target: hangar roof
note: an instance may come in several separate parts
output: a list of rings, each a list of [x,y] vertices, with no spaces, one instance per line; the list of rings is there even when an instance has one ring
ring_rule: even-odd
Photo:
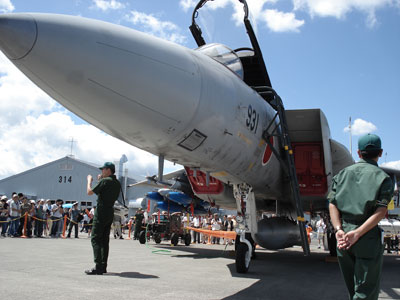
[[[1,183],[5,181],[13,179],[19,176],[23,175],[39,170],[48,166],[54,164],[61,162],[65,160],[72,160],[79,163],[91,168],[93,168],[97,170],[101,166],[96,164],[77,159],[71,156],[67,156],[57,160],[38,166],[28,170],[22,172],[5,178],[0,180],[0,184]]]

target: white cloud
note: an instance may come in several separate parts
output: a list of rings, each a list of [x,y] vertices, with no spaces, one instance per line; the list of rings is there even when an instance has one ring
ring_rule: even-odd
[[[129,175],[141,179],[140,175],[156,174],[158,162],[157,157],[127,144],[106,134],[98,129],[88,124],[77,123],[70,113],[64,109],[32,83],[0,53],[0,155],[1,159],[0,172],[0,179],[66,156],[70,153],[70,140],[72,136],[77,142],[74,146],[73,154],[79,159],[101,165],[105,161],[118,161],[122,154],[126,154],[129,160],[126,165],[129,170]],[[165,168],[166,172],[179,168],[173,167],[172,163],[166,162]]]
[[[395,169],[399,169],[400,171],[400,160],[398,161],[394,161],[381,164],[381,166],[386,167],[392,168]]]
[[[249,10],[249,18],[252,23],[254,29],[257,33],[258,23],[263,22],[271,31],[278,32],[288,32],[286,31],[298,32],[300,27],[304,24],[304,20],[297,20],[294,12],[282,12],[275,9],[265,9],[266,4],[275,4],[279,0],[252,0],[247,2]],[[204,9],[217,10],[215,9],[224,8],[229,5],[233,6],[233,11],[232,18],[237,26],[240,26],[243,22],[244,13],[243,4],[236,0],[220,0],[207,3]],[[180,3],[181,7],[186,11],[190,8],[195,6],[196,2],[191,0],[181,0]]]
[[[131,15],[127,16],[127,20],[136,25],[142,26],[146,32],[153,35],[173,42],[182,44],[186,42],[186,37],[180,33],[180,28],[175,24],[171,22],[167,21],[162,21],[153,15],[140,12],[136,11],[131,11]]]
[[[377,21],[375,14],[376,10],[380,9],[384,7],[399,5],[400,2],[397,0],[334,0],[336,1],[328,0],[293,0],[294,10],[303,10],[308,11],[311,16],[312,17],[316,16],[321,17],[334,17],[339,19],[343,19],[346,15],[352,11],[361,11],[367,14],[367,18],[366,21],[367,25],[371,27],[376,25]]]
[[[369,133],[371,133],[377,130],[377,127],[372,123],[359,118],[355,120],[354,121],[351,128],[352,135],[358,136],[361,135]],[[344,130],[344,132],[348,132],[350,131],[349,127],[345,127]]]
[[[124,4],[118,1],[114,0],[93,0],[94,7],[95,7],[103,11],[114,10],[122,9],[126,6]]]
[[[0,129],[5,124],[19,123],[24,119],[27,114],[37,116],[42,113],[57,109],[58,105],[49,96],[39,89],[25,76],[0,52],[0,121]]]
[[[264,13],[265,14],[264,6],[269,3],[269,4],[273,4],[277,2],[279,0],[255,0],[251,1],[248,1],[249,15],[249,17],[255,28],[257,26],[257,22],[261,20],[265,19]],[[229,1],[231,1],[235,11],[233,15],[233,19],[235,20],[237,25],[241,25],[243,23],[243,19],[244,15],[243,6],[239,1],[231,0]]]
[[[14,7],[11,1],[9,0],[0,0],[0,13],[5,13],[12,12],[14,9]]]
[[[255,31],[257,32],[258,24],[259,22],[263,22],[271,31],[276,32],[298,32],[300,27],[305,24],[304,20],[300,20],[296,19],[295,13],[291,12],[285,12],[279,11],[275,9],[266,9],[264,8],[266,4],[275,4],[279,0],[253,0],[247,2],[249,9],[249,18],[253,25]],[[236,21],[236,25],[242,24],[244,15],[243,9],[243,5],[237,1],[231,0],[235,11],[232,18]]]
[[[194,8],[198,1],[194,0],[180,0],[179,4],[186,13],[190,8]]]
[[[259,22],[264,22],[271,31],[279,32],[290,31],[298,32],[300,27],[304,25],[304,20],[296,19],[295,13],[300,10],[307,11],[311,17],[334,17],[338,19],[344,19],[346,15],[353,11],[360,11],[366,14],[366,25],[373,28],[378,22],[376,15],[376,11],[385,7],[396,7],[400,8],[400,0],[292,0],[293,4],[293,12],[285,12],[264,8],[268,4],[272,5],[276,3],[280,0],[247,0],[250,14],[250,19],[256,32]],[[216,10],[231,5],[234,11],[232,17],[237,26],[241,25],[243,20],[243,6],[238,0],[220,0],[207,3],[204,9]],[[180,5],[184,11],[194,7],[198,2],[194,0],[180,0]]]
[[[122,154],[126,154],[129,160],[126,167],[131,170],[130,174],[134,175],[155,174],[157,169],[157,158],[154,156],[106,134],[94,127],[88,124],[75,124],[70,115],[66,112],[53,112],[47,115],[42,114],[37,117],[27,116],[24,121],[19,124],[13,124],[9,125],[7,130],[0,133],[0,154],[3,158],[0,168],[0,177],[6,176],[20,172],[26,169],[58,159],[67,155],[70,151],[70,145],[69,140],[73,137],[76,142],[73,148],[73,153],[76,157],[85,161],[101,164],[105,161],[118,161]],[[166,167],[170,167],[169,163]]]
[[[271,10],[269,9],[264,12],[265,19],[264,20],[267,24],[267,25],[272,31],[277,32],[283,32],[290,31],[299,32],[299,28],[304,25],[304,20],[297,20],[294,13],[288,13],[280,12],[276,10]]]

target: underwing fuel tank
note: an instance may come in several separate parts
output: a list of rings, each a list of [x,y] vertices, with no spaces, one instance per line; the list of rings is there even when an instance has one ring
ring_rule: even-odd
[[[287,248],[296,245],[301,245],[301,238],[297,223],[296,222],[285,217],[273,217],[271,218],[265,218],[261,219],[258,223],[258,230],[254,236],[256,243],[265,248],[271,250],[275,250]]]

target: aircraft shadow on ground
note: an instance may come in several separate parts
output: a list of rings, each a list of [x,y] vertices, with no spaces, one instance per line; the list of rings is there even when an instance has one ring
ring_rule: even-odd
[[[105,276],[116,276],[124,278],[144,279],[157,279],[160,277],[153,275],[144,274],[137,272],[119,272],[121,273],[107,272],[109,273],[102,275]]]
[[[222,258],[220,257],[235,259],[234,252],[230,248],[226,250],[218,249],[214,249],[196,248],[188,246],[174,246],[174,247],[163,245],[157,245],[157,248],[168,249],[166,250],[171,250],[171,257],[178,258],[184,258],[203,259],[207,259]],[[177,254],[172,251],[189,252],[191,254]]]
[[[223,299],[225,300],[248,299],[249,294],[254,299],[291,299],[295,298],[298,300],[321,299],[332,300],[348,298],[346,287],[337,263],[329,263],[325,262],[326,253],[313,253],[309,258],[290,251],[282,251],[274,253],[259,253],[257,259],[251,262],[250,269],[247,274],[237,274],[234,263],[227,265],[233,277],[246,277],[260,280],[242,291]],[[384,263],[381,284],[381,291],[388,295],[392,299],[400,299],[400,294],[393,289],[400,289],[400,283],[398,279],[398,272],[400,265],[400,257],[386,256]]]
[[[232,259],[232,263],[226,264],[232,276],[244,278],[257,279],[257,282],[235,294],[224,298],[225,300],[248,299],[291,299],[295,298],[299,300],[322,299],[327,300],[348,299],[347,292],[338,264],[326,262],[325,259],[328,253],[313,253],[308,257],[304,257],[301,251],[283,250],[273,252],[262,250],[256,251],[257,258],[251,261],[249,272],[244,274],[237,273],[234,261],[235,258],[234,253],[231,249],[224,251],[220,249],[209,249],[180,246],[173,247],[161,245],[157,245],[157,248],[180,251],[189,254],[176,254],[172,253],[171,257],[178,258],[211,259],[223,257]],[[400,256],[385,256],[384,261],[381,284],[381,290],[385,293],[392,299],[400,299],[400,294],[393,289],[400,289],[400,282],[398,279],[398,273],[400,269]]]

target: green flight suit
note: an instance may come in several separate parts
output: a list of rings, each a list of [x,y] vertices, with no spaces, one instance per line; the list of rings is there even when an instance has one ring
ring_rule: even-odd
[[[102,269],[107,267],[107,263],[109,250],[109,241],[110,231],[114,216],[114,209],[113,207],[115,202],[118,198],[121,188],[120,182],[116,179],[115,175],[110,175],[112,176],[101,179],[98,183],[92,190],[97,196],[98,194],[97,204],[94,215],[91,236],[91,240],[94,256],[94,261],[96,265],[96,269]]]
[[[348,232],[357,228],[365,222],[375,212],[378,207],[387,207],[393,195],[393,186],[391,178],[381,169],[380,169],[375,161],[361,159],[358,163],[344,169],[338,174],[333,179],[331,190],[328,196],[329,202],[336,206],[341,215],[342,225],[344,232]],[[359,239],[349,250],[337,250],[339,263],[349,294],[349,299],[378,299],[379,289],[384,247],[382,243],[381,230],[378,226],[376,226]]]

